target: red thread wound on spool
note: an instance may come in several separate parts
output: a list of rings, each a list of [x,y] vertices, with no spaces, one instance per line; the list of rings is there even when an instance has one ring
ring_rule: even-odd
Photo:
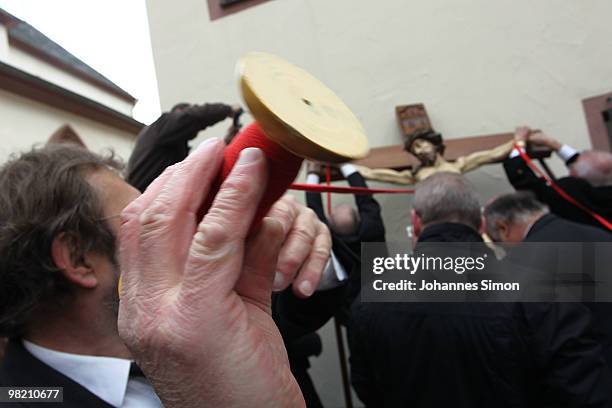
[[[274,203],[285,193],[298,174],[303,159],[286,150],[268,138],[257,123],[253,122],[241,131],[224,151],[224,159],[222,169],[210,191],[209,196],[199,215],[199,220],[201,220],[210,207],[223,181],[228,176],[237,160],[241,151],[247,148],[252,147],[261,149],[267,159],[268,169],[268,183],[252,224],[251,231],[255,229]]]

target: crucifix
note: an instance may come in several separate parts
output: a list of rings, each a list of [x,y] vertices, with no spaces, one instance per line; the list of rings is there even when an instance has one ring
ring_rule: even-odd
[[[404,145],[399,145],[376,148],[372,149],[368,157],[353,162],[363,176],[367,179],[402,184],[414,184],[437,172],[446,171],[457,173],[465,173],[486,164],[496,163],[505,159],[513,148],[514,140],[514,133],[504,133],[455,139],[443,141],[442,136],[434,131],[423,103],[411,105],[396,106],[396,112],[404,141]],[[541,159],[549,156],[551,152],[546,150],[529,150],[530,156]],[[541,161],[547,171],[546,165]]]

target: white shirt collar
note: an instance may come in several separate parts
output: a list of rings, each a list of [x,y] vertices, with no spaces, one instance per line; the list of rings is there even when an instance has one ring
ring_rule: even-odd
[[[60,372],[85,388],[102,400],[115,407],[122,407],[126,392],[129,376],[131,361],[125,359],[74,354],[56,351],[22,340],[25,348],[35,357],[54,369]]]

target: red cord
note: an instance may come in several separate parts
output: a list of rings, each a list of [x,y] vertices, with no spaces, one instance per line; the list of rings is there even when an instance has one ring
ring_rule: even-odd
[[[327,208],[328,216],[331,216],[332,207],[331,200],[331,191],[327,190]],[[326,184],[328,188],[331,186],[331,169],[329,165],[327,165],[326,168]]]
[[[550,178],[538,168],[520,146],[515,143],[515,147],[524,161],[535,173],[546,181],[548,185],[552,188],[564,199],[570,203],[588,214],[607,228],[612,231],[612,223],[611,223],[603,217],[576,200],[567,193]]]
[[[285,192],[289,188],[299,172],[303,159],[291,153],[267,138],[260,126],[255,121],[242,130],[225,150],[222,169],[211,189],[209,196],[199,212],[199,220],[201,220],[211,206],[214,199],[222,183],[229,174],[243,149],[251,147],[260,148],[266,157],[268,164],[268,179],[264,195],[261,200],[255,216],[251,230],[252,231],[258,226],[261,220],[268,212],[272,206]],[[332,207],[331,200],[331,192],[348,192],[347,188],[331,186],[331,170],[328,165],[326,169],[327,189],[327,205],[328,213],[331,214]],[[399,192],[401,191],[378,190],[351,188],[350,192],[354,194],[370,194],[374,192]],[[294,189],[300,186],[294,184]],[[413,192],[406,190],[400,192]],[[309,186],[311,190],[313,186]]]
[[[410,194],[414,193],[415,189],[385,189],[377,188],[357,187],[335,186],[331,186],[315,184],[293,183],[289,188],[293,190],[315,192],[338,193],[344,194],[365,195],[381,193],[400,194]]]
[[[210,207],[222,183],[229,174],[243,149],[253,147],[261,149],[266,157],[268,164],[268,179],[264,195],[261,200],[253,222],[251,232],[256,228],[263,217],[267,214],[271,207],[286,191],[296,177],[302,164],[303,159],[291,153],[269,139],[257,123],[253,122],[242,130],[225,150],[222,170],[210,191],[208,200],[199,212],[200,220]]]

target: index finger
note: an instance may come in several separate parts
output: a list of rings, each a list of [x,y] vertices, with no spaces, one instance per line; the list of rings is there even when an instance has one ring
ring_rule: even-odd
[[[206,286],[215,286],[214,293],[223,297],[232,291],[241,273],[245,241],[267,184],[267,169],[265,157],[259,148],[247,148],[242,151],[237,162],[224,182],[214,200],[210,209],[198,226],[191,245],[182,291],[187,294],[204,290]],[[206,296],[196,296],[204,301],[210,295],[208,291]]]

